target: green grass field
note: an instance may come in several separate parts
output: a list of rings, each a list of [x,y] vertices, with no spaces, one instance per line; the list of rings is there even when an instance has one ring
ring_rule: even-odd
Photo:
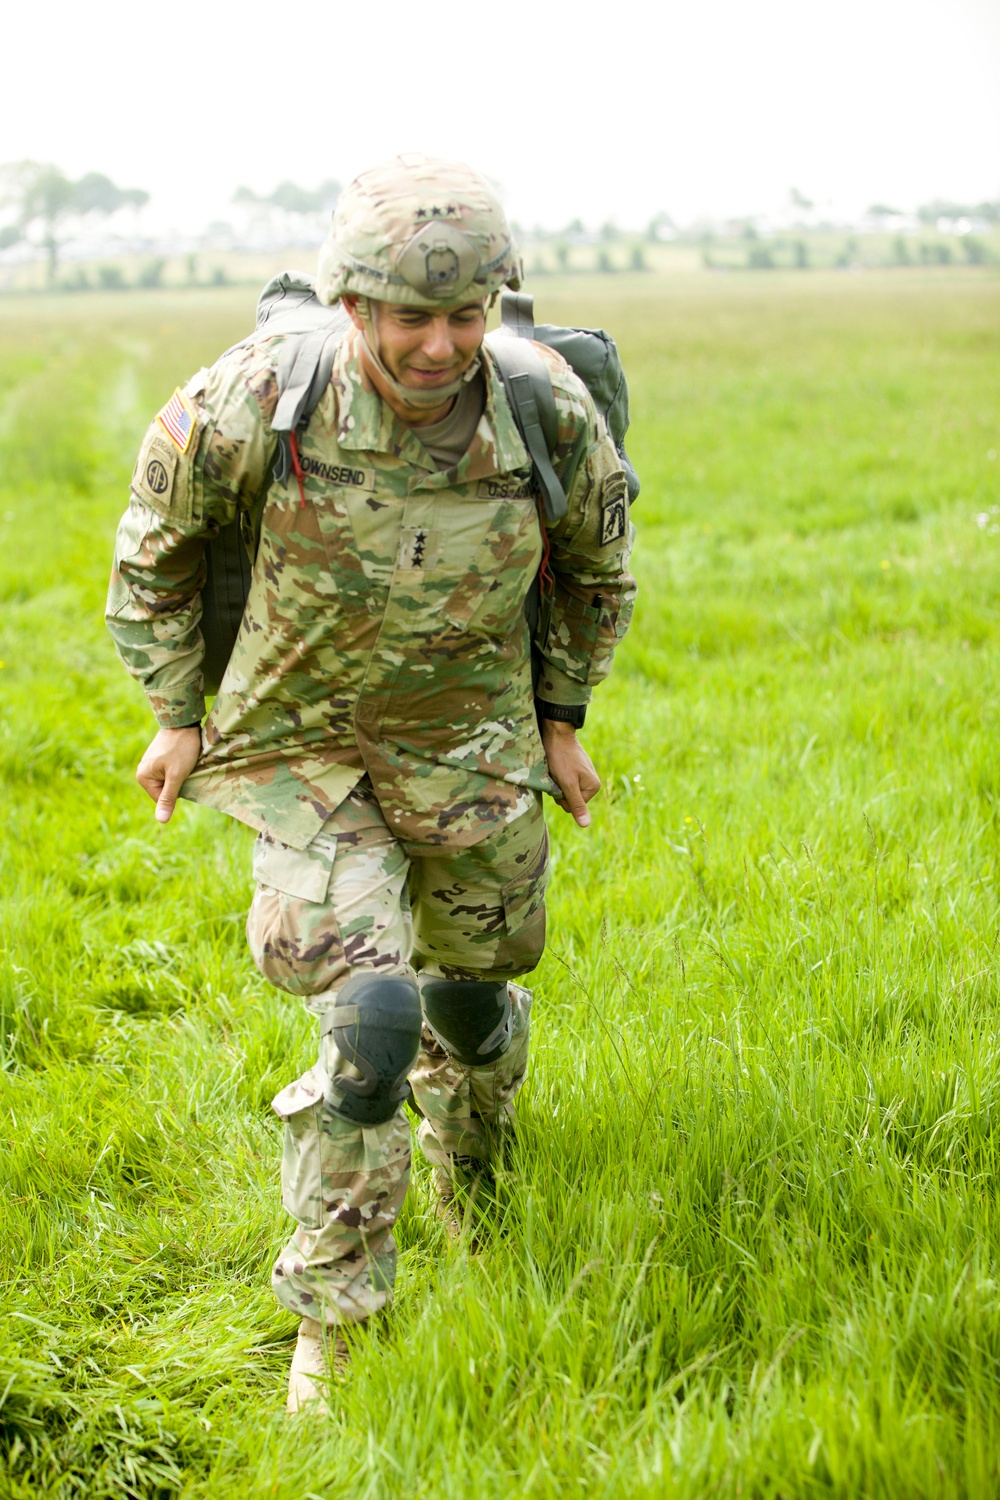
[[[253,313],[246,290],[0,301],[0,993],[3,1139],[0,1494],[15,1497],[350,1497],[979,1496],[1000,1493],[1000,911],[1000,626],[1000,277],[990,271],[546,280],[543,317],[604,324],[619,336],[633,387],[640,605],[615,678],[600,692],[584,737],[606,781],[589,834],[551,809],[556,855],[550,950],[536,976],[537,1031],[518,1137],[480,1253],[445,1240],[420,1168],[402,1223],[399,1293],[392,1319],[360,1345],[329,1421],[281,1416],[293,1321],[271,1300],[268,1263],[286,1232],[277,1187],[280,1128],[268,1100],[312,1060],[311,1029],[295,1003],[268,990],[246,956],[241,926],[251,890],[247,831],[190,806],[162,830],[131,776],[153,721],[114,657],[100,620],[113,532],[144,423],[177,382],[243,332]]]

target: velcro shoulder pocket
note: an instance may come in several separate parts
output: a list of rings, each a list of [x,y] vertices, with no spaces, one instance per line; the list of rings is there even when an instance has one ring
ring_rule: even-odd
[[[547,617],[542,654],[558,666],[569,668],[578,679],[586,681],[593,662],[592,658],[597,647],[602,611],[599,606],[588,605],[574,596],[563,594],[553,605]]]
[[[177,391],[148,429],[139,452],[131,481],[132,491],[162,519],[188,525],[193,519],[193,468],[206,415],[186,393]]]

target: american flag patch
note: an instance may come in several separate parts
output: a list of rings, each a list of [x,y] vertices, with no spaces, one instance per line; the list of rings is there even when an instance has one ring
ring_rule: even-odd
[[[176,389],[170,400],[158,415],[157,420],[173,443],[182,454],[187,451],[195,425],[195,415],[180,389]]]

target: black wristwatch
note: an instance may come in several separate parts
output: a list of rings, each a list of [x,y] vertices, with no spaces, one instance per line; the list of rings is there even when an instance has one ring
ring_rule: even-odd
[[[586,705],[568,705],[554,704],[536,697],[535,704],[537,718],[541,721],[546,719],[568,723],[578,729],[584,725],[586,714]]]

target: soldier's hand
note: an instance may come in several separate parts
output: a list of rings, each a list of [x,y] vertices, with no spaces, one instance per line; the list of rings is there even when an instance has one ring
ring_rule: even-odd
[[[561,721],[544,720],[542,724],[542,741],[550,774],[563,795],[555,799],[558,806],[572,815],[579,827],[588,827],[591,820],[586,805],[600,790],[601,783],[592,762],[577,738],[574,727]]]
[[[145,751],[136,771],[136,781],[156,803],[155,818],[162,823],[168,822],[172,815],[181,786],[196,764],[201,754],[201,731],[196,726],[178,729],[161,728]]]

